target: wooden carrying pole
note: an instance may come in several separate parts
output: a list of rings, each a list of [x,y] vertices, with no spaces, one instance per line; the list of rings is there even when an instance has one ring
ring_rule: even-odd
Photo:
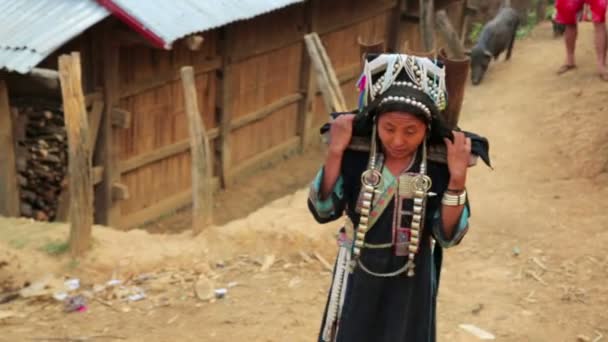
[[[88,120],[82,88],[80,54],[75,52],[70,55],[63,55],[59,57],[59,72],[68,144],[68,167],[71,208],[70,213],[70,235],[69,242],[72,255],[77,256],[84,254],[90,245],[93,220],[93,186],[91,176],[91,154],[89,141],[90,137]]]
[[[20,202],[19,195],[19,190],[17,186],[17,182],[15,158],[15,152],[13,134],[12,114],[10,109],[7,85],[4,80],[0,79],[0,215],[9,216],[19,216],[19,206]]]
[[[212,212],[213,200],[211,155],[208,136],[200,115],[197,99],[197,93],[195,85],[194,72],[191,66],[181,67],[181,75],[184,94],[185,106],[188,121],[190,140],[191,164],[192,175],[193,217],[193,234],[199,234],[204,228],[212,223]]]

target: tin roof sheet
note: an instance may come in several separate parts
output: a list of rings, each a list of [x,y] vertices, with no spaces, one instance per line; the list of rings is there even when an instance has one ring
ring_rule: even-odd
[[[176,40],[192,33],[204,31],[225,25],[235,21],[247,19],[300,2],[305,0],[217,0],[213,1],[189,0],[157,1],[125,0],[110,0],[141,24],[143,28],[152,32],[159,37],[169,46]]]
[[[111,14],[93,0],[0,0],[0,52],[0,69],[24,73],[28,72],[45,58],[61,46],[93,25]]]

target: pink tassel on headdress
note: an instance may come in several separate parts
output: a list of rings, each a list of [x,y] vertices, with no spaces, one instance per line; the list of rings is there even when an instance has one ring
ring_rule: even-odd
[[[357,84],[358,88],[359,88],[359,92],[363,92],[365,90],[366,84],[367,78],[366,80],[366,75],[362,75]]]
[[[366,75],[362,75],[358,81],[357,84],[359,90],[360,96],[359,94],[358,106],[359,108],[363,108],[363,107],[365,100],[366,95],[367,97],[366,86],[366,82],[367,80]]]

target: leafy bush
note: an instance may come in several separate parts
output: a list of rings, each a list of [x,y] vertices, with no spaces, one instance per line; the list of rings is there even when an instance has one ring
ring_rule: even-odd
[[[530,9],[527,14],[527,18],[525,18],[525,22],[521,23],[516,35],[517,39],[527,36],[532,30],[540,21],[535,10],[539,1],[546,1],[544,0],[533,0],[531,4]],[[553,7],[550,8],[553,9]]]
[[[477,42],[480,33],[482,28],[483,28],[483,24],[479,22],[474,22],[472,25],[471,32],[470,30],[469,36],[469,40],[474,43]]]

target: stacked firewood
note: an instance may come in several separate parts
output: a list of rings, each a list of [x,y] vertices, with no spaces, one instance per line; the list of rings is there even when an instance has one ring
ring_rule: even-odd
[[[66,185],[65,177],[67,170],[67,138],[65,130],[63,114],[60,103],[29,98],[31,99],[21,99],[15,103],[16,124],[17,156],[16,160],[21,201],[21,215],[43,221],[50,221],[54,219],[57,213],[59,195]]]

